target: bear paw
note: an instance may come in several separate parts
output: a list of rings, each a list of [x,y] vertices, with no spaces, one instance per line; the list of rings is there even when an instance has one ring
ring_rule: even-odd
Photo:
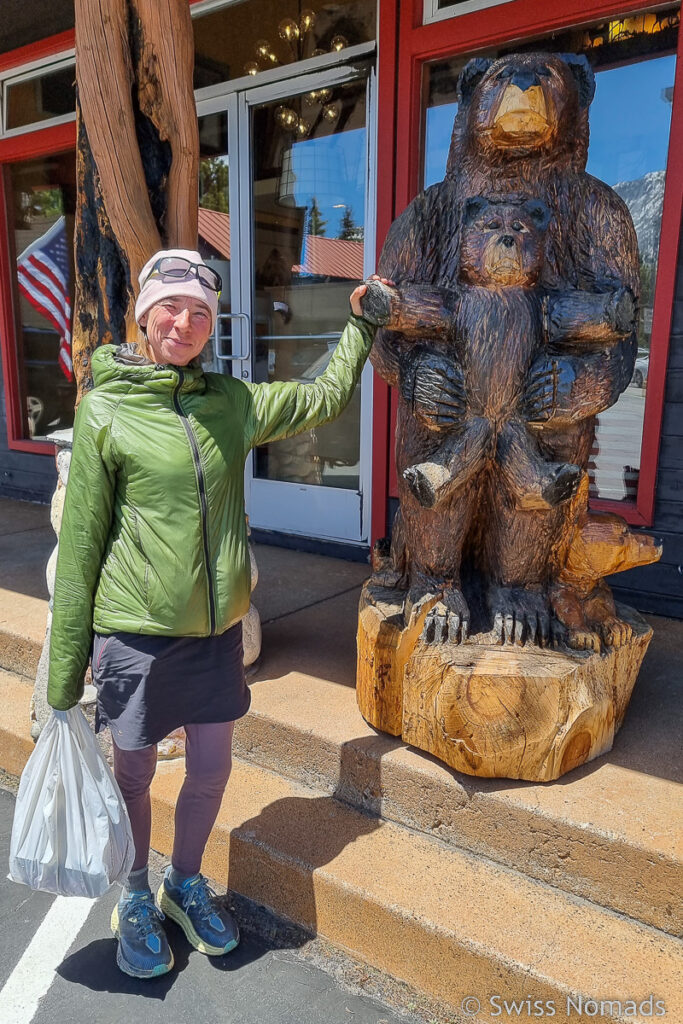
[[[421,637],[422,641],[428,644],[452,643],[457,644],[463,643],[469,638],[470,620],[470,612],[466,601],[461,591],[454,587],[449,587],[444,591],[442,599],[429,611],[426,617]]]
[[[632,639],[633,631],[631,625],[617,617],[610,617],[603,621],[599,627],[601,638],[606,647],[620,647],[626,645]]]
[[[571,649],[583,651],[593,651],[600,654],[601,648],[601,641],[600,634],[591,630],[589,627],[584,629],[571,630],[568,635],[566,642]]]
[[[519,645],[530,642],[542,647],[548,646],[550,639],[550,615],[549,600],[546,594],[538,591],[528,591],[515,587],[492,586],[488,595],[489,610],[493,617],[493,633],[495,641],[501,644],[512,643]]]

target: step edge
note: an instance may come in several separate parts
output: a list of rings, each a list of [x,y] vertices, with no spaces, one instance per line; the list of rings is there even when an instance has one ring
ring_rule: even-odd
[[[456,857],[474,868],[482,866],[494,875],[502,876],[513,884],[517,882],[538,893],[545,893],[554,900],[560,899],[597,915],[619,921],[626,926],[683,949],[677,937],[663,930],[624,913],[602,905],[585,897],[569,892],[542,879],[538,879],[484,855],[442,841],[405,825],[379,818],[331,797],[349,815],[380,821],[382,828],[392,833],[400,842],[407,841],[408,836],[428,849],[436,847],[443,855]],[[302,866],[320,875],[326,875],[326,865],[311,867],[301,858],[263,842],[258,841],[259,848],[272,849],[278,861]],[[295,780],[285,779],[293,794],[330,796],[314,787],[307,786]],[[261,766],[256,766],[235,757],[234,764],[282,781],[283,776]],[[218,816],[215,828],[231,836],[249,841],[247,836],[240,833],[241,826],[230,826]],[[164,794],[155,793],[154,781],[152,787],[152,798],[171,807],[175,806],[172,800]],[[172,761],[160,762],[169,771],[179,772],[181,767]]]
[[[564,818],[534,804],[510,801],[498,792],[467,793],[467,799],[458,805],[458,810],[465,806],[477,804],[502,808],[509,812],[528,815],[550,825],[562,824],[585,837],[590,837],[608,844],[635,851],[644,856],[657,858],[661,863],[683,870],[683,853],[680,859],[660,848],[637,840],[630,836],[573,818]],[[339,794],[339,783],[322,771],[307,769],[301,761],[301,772],[288,771],[285,765],[278,773],[294,780],[316,778],[316,787]],[[253,722],[260,722],[267,726],[285,730],[292,735],[310,739],[311,731],[299,729],[293,723],[283,723],[277,718],[259,711],[253,712],[249,710],[247,717]],[[247,749],[236,734],[234,749],[243,760],[259,765],[273,771],[274,761],[268,762],[267,757],[251,754],[252,748]],[[374,813],[372,809],[373,804],[381,803],[388,797],[381,797],[372,801],[363,801],[362,794],[356,787],[348,787],[360,795],[358,803],[351,801],[355,805]],[[333,758],[341,749],[342,744],[337,744],[325,737],[320,737],[320,745]],[[365,757],[363,749],[349,741],[346,745],[358,752],[359,757]],[[418,778],[418,772],[396,768],[403,775]],[[436,781],[434,786],[446,792],[447,787]],[[399,819],[399,824],[410,824]],[[421,831],[420,826],[411,826]],[[344,800],[343,795],[337,798]]]
[[[490,803],[528,813],[545,821],[552,822],[562,821],[578,831],[601,838],[608,842],[619,842],[649,855],[654,853],[671,862],[683,866],[683,849],[679,860],[666,851],[614,830],[584,822],[576,818],[572,819],[562,818],[531,802],[523,803],[506,799],[502,792],[466,792],[466,801],[461,801],[460,807],[475,802]],[[321,745],[331,757],[335,757],[343,746],[349,747],[365,760],[370,760],[361,747],[355,745],[353,740],[338,743],[326,736],[298,727],[295,723],[283,721],[276,716],[260,709],[250,708],[245,718],[268,727],[276,727],[303,738],[309,738],[313,735],[317,735]],[[391,766],[402,774],[419,778],[418,772],[395,766]],[[428,758],[432,756],[402,742],[404,748],[412,749]],[[236,732],[235,749],[243,748]],[[433,783],[444,791],[448,788],[441,783]],[[681,785],[674,780],[670,780],[672,786],[677,788]],[[476,777],[472,776],[472,785],[476,785]],[[529,783],[531,787],[539,784]],[[378,736],[387,735],[377,732]]]

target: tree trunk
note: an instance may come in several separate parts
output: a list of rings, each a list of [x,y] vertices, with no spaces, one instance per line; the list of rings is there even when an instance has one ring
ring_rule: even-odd
[[[138,289],[138,274],[150,255],[160,248],[197,248],[199,141],[193,90],[193,35],[188,0],[75,0],[77,108],[78,129],[77,172],[78,189],[75,242],[76,286],[73,334],[73,360],[79,397],[92,386],[90,364],[93,348],[102,343],[122,343],[133,324],[133,308]]]

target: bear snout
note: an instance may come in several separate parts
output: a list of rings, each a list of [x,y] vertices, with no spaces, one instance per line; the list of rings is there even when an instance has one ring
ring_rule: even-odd
[[[629,531],[627,539],[625,560],[631,566],[646,565],[659,560],[663,551],[663,544],[653,535],[637,533]]]

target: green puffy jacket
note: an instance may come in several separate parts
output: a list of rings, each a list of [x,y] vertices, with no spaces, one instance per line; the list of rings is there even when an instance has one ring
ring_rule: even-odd
[[[59,543],[51,634],[48,701],[56,709],[67,710],[80,700],[94,630],[103,635],[117,631],[173,636],[205,636],[224,632],[247,612],[250,598],[250,568],[244,508],[243,478],[245,458],[252,447],[291,436],[336,418],[350,400],[373,341],[375,327],[352,315],[324,373],[311,383],[279,382],[255,384],[192,367],[137,365],[121,361],[114,346],[101,346],[91,358],[95,388],[82,399],[75,418],[73,451]]]

